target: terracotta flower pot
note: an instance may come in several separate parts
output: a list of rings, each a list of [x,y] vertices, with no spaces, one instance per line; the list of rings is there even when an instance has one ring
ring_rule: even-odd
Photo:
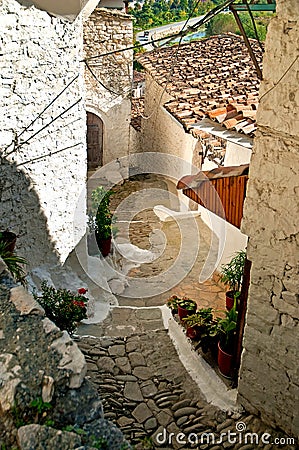
[[[111,246],[112,236],[111,236],[107,238],[100,238],[96,232],[96,240],[100,251],[103,256],[104,257],[108,256],[111,250]]]
[[[234,303],[234,294],[235,292],[231,290],[232,291],[227,291],[226,294],[226,308],[229,312],[233,307]]]
[[[226,351],[223,351],[220,345],[220,343],[218,343],[218,358],[217,360],[220,373],[224,376],[228,378],[231,378],[232,374],[232,369],[233,355],[225,352]]]
[[[11,255],[13,252],[15,248],[16,244],[17,236],[15,233],[7,231],[3,231],[2,233],[1,231],[1,241],[4,242],[5,246],[5,251],[9,254]]]
[[[191,339],[196,339],[198,335],[198,331],[196,327],[187,327],[186,332],[186,336]]]
[[[182,308],[178,303],[178,315],[181,321],[184,318],[189,316],[195,314],[197,307],[197,306],[194,302],[194,308],[190,309],[188,309]]]

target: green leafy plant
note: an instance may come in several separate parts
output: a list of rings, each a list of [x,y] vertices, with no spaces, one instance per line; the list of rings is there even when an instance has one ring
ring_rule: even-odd
[[[195,327],[195,326],[204,328],[208,328],[209,325],[213,323],[213,309],[211,308],[201,308],[194,314],[187,317],[183,318],[184,323],[188,326],[191,327]]]
[[[4,241],[0,241],[0,256],[6,265],[9,271],[15,280],[22,283],[23,285],[27,284],[25,279],[26,273],[23,266],[28,264],[27,260],[23,257],[19,256],[14,252],[7,251],[7,243]]]
[[[55,422],[47,417],[47,412],[52,409],[51,403],[45,402],[39,397],[31,401],[31,403],[21,410],[19,406],[15,403],[12,408],[11,412],[16,428],[20,428],[22,426],[34,423],[44,425],[53,426]]]
[[[235,292],[239,291],[242,283],[246,255],[245,251],[241,251],[236,253],[234,257],[230,261],[230,262],[226,264],[221,266],[220,281],[229,286],[230,290]]]
[[[40,397],[39,397],[31,401],[30,406],[35,416],[34,419],[34,423],[41,423],[41,420],[45,418],[47,414],[46,411],[52,409],[52,405],[48,402],[44,402],[42,398]],[[50,421],[52,425],[55,422],[51,421]]]
[[[103,186],[99,186],[91,193],[92,203],[92,209],[89,213],[89,219],[88,223],[90,230],[94,230],[100,238],[106,239],[112,236],[112,225],[115,221],[112,214],[110,210],[110,197],[114,194],[112,190],[106,190]]]
[[[184,298],[178,300],[177,304],[182,308],[187,310],[190,311],[194,310],[194,309],[196,306],[196,302],[186,297],[182,297]]]
[[[166,302],[167,306],[170,308],[173,314],[177,313],[178,307],[178,301],[180,301],[179,297],[175,296],[177,295],[172,295]]]
[[[235,338],[237,325],[237,320],[238,314],[236,305],[237,300],[235,295],[234,301],[234,305],[229,311],[225,311],[225,318],[218,318],[217,322],[217,326],[214,333],[218,333],[220,337],[220,343],[222,350],[228,353],[231,353],[233,346]]]
[[[102,437],[100,437],[96,438],[95,436],[91,436],[89,440],[89,444],[90,446],[100,450],[109,450],[109,447],[106,439]]]
[[[143,450],[154,450],[155,448],[154,443],[151,437],[145,436],[140,442],[141,445]]]
[[[38,296],[34,294],[35,299],[38,301],[45,310],[47,317],[53,321],[61,330],[65,330],[72,334],[80,321],[87,318],[86,302],[89,300],[83,295],[88,291],[83,288],[79,289],[77,293],[73,293],[69,290],[63,289],[56,289],[53,287],[48,285],[46,281],[43,281],[41,285],[42,295]]]

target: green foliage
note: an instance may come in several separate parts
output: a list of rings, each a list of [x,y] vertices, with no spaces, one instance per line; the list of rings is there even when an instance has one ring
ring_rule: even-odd
[[[177,302],[180,307],[189,311],[196,309],[196,302],[186,297],[182,297],[184,298],[178,300],[178,302]]]
[[[42,294],[41,298],[34,294],[35,299],[38,301],[45,310],[47,317],[55,323],[61,330],[65,330],[72,334],[75,330],[77,326],[77,323],[86,318],[87,318],[86,311],[86,303],[88,299],[79,293],[75,294],[68,290],[64,289],[56,289],[52,286],[48,286],[47,282],[43,281],[41,285]],[[87,292],[83,288],[78,291]]]
[[[22,266],[28,264],[25,258],[19,256],[14,252],[7,251],[7,243],[3,241],[0,241],[0,256],[3,260],[12,276],[16,281],[21,282],[24,286],[26,283],[25,277],[27,275]]]
[[[87,433],[86,431],[79,427],[75,425],[68,425],[63,428],[63,431],[74,432],[79,435],[81,436],[85,436]]]
[[[142,450],[154,450],[155,448],[154,443],[151,437],[146,436],[146,437],[141,440],[140,443],[142,446]]]
[[[155,27],[173,22],[186,20],[189,16],[194,17],[201,15],[214,7],[223,0],[201,2],[197,2],[197,0],[145,0],[143,4],[136,4],[134,8],[130,8],[130,13],[135,19],[135,27],[138,29],[146,29]]]
[[[173,313],[176,313],[178,308],[178,301],[180,301],[179,297],[175,296],[177,295],[172,295],[166,302],[167,306],[171,309]]]
[[[246,255],[245,251],[241,251],[236,253],[229,263],[221,266],[220,281],[229,286],[232,291],[239,291],[242,283]]]
[[[112,224],[115,220],[110,210],[110,198],[114,193],[110,190],[106,190],[103,186],[99,186],[91,193],[92,203],[92,209],[89,215],[89,228],[97,233],[100,238],[106,239],[110,237],[112,233]]]
[[[213,312],[212,314],[213,309],[211,308],[200,308],[196,313],[185,318],[183,318],[183,320],[187,326],[192,327],[196,327],[194,326],[201,327],[203,332],[205,330],[208,334],[208,331],[211,324],[212,326],[213,320]]]
[[[207,37],[228,32],[231,32],[240,35],[241,33],[237,24],[232,14],[219,14],[209,21],[206,26],[206,35]],[[258,36],[261,41],[265,40],[267,31],[267,27],[271,17],[269,13],[253,12],[254,17],[257,30]],[[249,38],[256,39],[256,35],[254,29],[249,13],[245,12],[239,14],[240,19],[244,27],[246,33]]]
[[[96,438],[95,436],[91,436],[89,440],[89,444],[90,446],[100,450],[109,450],[109,449],[108,445],[107,440],[102,437]]]
[[[35,424],[39,424],[49,426],[53,426],[55,422],[47,417],[47,411],[52,410],[52,405],[47,402],[43,402],[42,398],[39,397],[33,400],[32,400],[30,404],[21,411],[20,407],[16,404],[12,407],[11,412],[16,428],[20,428],[22,426],[34,423]]]
[[[231,353],[232,347],[234,342],[237,324],[237,318],[238,314],[236,305],[237,303],[236,296],[234,300],[234,305],[229,311],[225,311],[225,317],[221,319],[218,319],[217,327],[217,331],[220,336],[220,341],[222,350],[228,353]]]

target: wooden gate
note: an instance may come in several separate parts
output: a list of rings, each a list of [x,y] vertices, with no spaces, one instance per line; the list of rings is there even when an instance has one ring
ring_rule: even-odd
[[[101,119],[93,113],[87,112],[87,149],[88,169],[93,169],[103,165],[103,123]]]

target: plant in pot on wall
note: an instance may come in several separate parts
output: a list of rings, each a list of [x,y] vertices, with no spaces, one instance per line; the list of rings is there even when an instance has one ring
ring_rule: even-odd
[[[236,304],[237,306],[237,294],[234,299],[233,307],[229,310],[225,311],[225,318],[218,318],[217,329],[217,333],[219,334],[218,353],[218,366],[220,371],[224,376],[229,378],[232,376],[233,362],[233,353],[235,345],[236,337],[237,318],[238,314]]]
[[[26,278],[25,280],[26,273],[23,267],[28,264],[25,258],[18,256],[15,252],[11,250],[10,243],[8,246],[7,242],[0,239],[0,257],[6,265],[8,270],[12,276],[16,280],[14,281],[20,282],[24,287],[26,284]]]
[[[183,321],[186,326],[186,334],[190,339],[194,339],[198,338],[198,339],[202,340],[209,335],[209,331],[211,326],[214,321],[213,317],[212,308],[200,308],[196,313],[183,318]]]
[[[104,257],[110,253],[111,249],[112,231],[113,215],[110,210],[110,198],[113,194],[113,191],[107,190],[102,186],[98,186],[91,194],[92,202],[92,210],[89,214],[89,227],[91,231],[95,231],[95,235],[98,246],[101,252]]]
[[[78,289],[77,293],[74,293],[66,289],[56,289],[52,286],[49,286],[45,280],[41,284],[41,294],[40,296],[34,293],[34,297],[44,309],[47,317],[51,320],[62,330],[66,330],[71,336],[75,331],[79,322],[87,318],[87,311],[86,304],[88,299],[85,295],[88,289],[82,288]]]
[[[14,252],[16,244],[17,236],[16,234],[7,230],[3,231],[0,231],[0,244],[4,244],[5,246],[5,250],[6,252],[11,254]]]
[[[173,315],[178,313],[178,301],[180,301],[180,298],[175,295],[172,295],[166,302],[167,306],[169,307]]]
[[[221,282],[229,286],[229,290],[226,294],[226,307],[228,310],[232,308],[234,304],[234,299],[238,299],[240,295],[240,290],[243,278],[244,267],[245,263],[246,255],[245,251],[238,251],[233,257],[230,262],[226,264],[221,266],[220,279]]]
[[[185,317],[195,314],[197,307],[197,306],[196,302],[186,297],[181,298],[183,299],[179,299],[177,303],[178,307],[178,315],[181,321]]]

